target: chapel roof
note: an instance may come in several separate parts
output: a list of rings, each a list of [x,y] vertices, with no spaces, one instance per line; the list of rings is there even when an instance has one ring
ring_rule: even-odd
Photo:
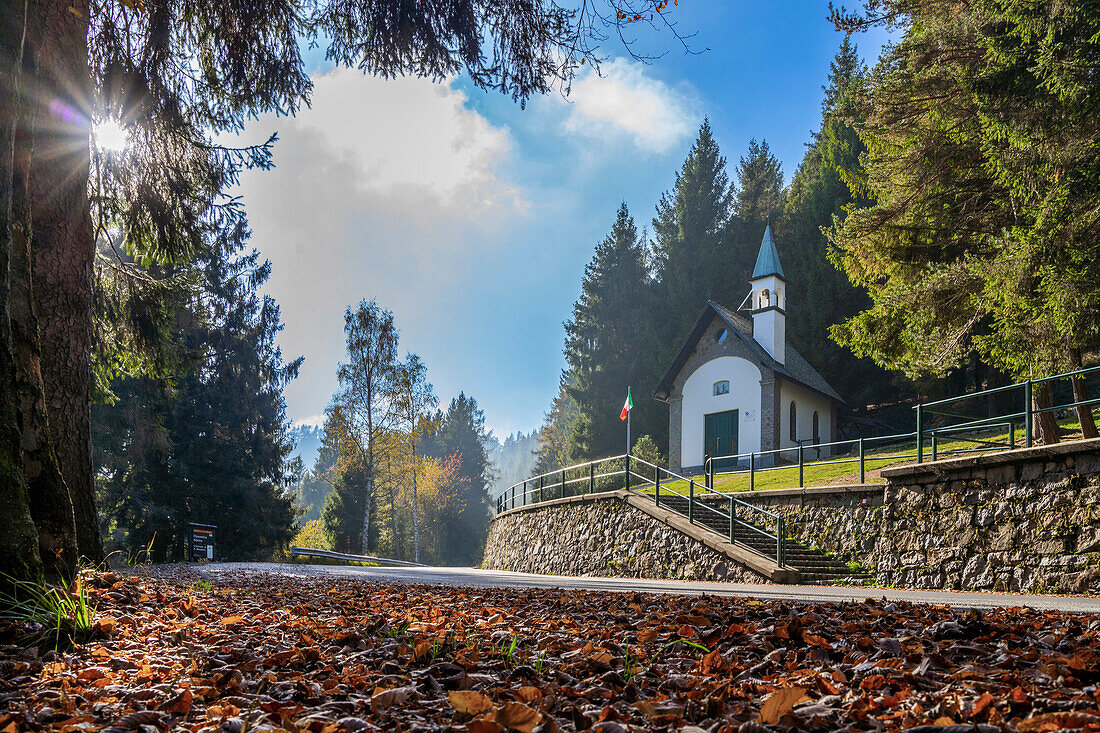
[[[845,401],[818,371],[811,366],[791,344],[789,340],[785,343],[785,363],[779,363],[752,337],[752,321],[713,301],[708,301],[673,362],[658,384],[652,396],[659,400],[667,401],[673,382],[684,366],[713,319],[720,318],[725,324],[730,334],[744,342],[759,364],[792,381],[840,402]]]

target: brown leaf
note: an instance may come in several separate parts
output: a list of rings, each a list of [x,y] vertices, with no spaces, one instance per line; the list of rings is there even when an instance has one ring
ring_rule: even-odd
[[[96,631],[106,635],[113,633],[119,623],[115,618],[108,616],[97,618],[95,625]]]
[[[496,711],[495,720],[503,726],[521,733],[530,733],[538,724],[542,717],[541,713],[521,703],[508,702]]]
[[[543,693],[539,688],[532,686],[522,686],[516,691],[515,695],[521,702],[537,702],[543,698]]]
[[[231,626],[241,625],[245,623],[245,619],[243,617],[234,615],[222,619],[220,622],[221,625],[226,627]]]
[[[762,723],[775,724],[799,702],[809,699],[803,688],[791,687],[778,690],[766,700],[761,708],[759,718]]]
[[[648,627],[638,632],[638,639],[639,643],[649,643],[653,641],[658,637],[659,633],[657,629],[652,627]]]
[[[457,690],[449,692],[448,700],[457,712],[467,715],[475,716],[492,709],[493,705],[491,699],[480,693],[469,690]]]
[[[415,685],[381,690],[376,690],[370,700],[372,712],[376,713],[394,706],[403,704],[409,698],[415,695],[416,691]]]
[[[1021,733],[1029,733],[1039,731],[1052,731],[1066,729],[1072,730],[1083,728],[1090,725],[1100,725],[1100,716],[1079,712],[1057,712],[1041,714],[1024,720],[1016,728]]]
[[[994,699],[992,695],[987,692],[983,692],[981,696],[975,701],[970,717],[976,716],[980,714],[993,703]]]
[[[420,642],[415,645],[412,657],[414,662],[430,652],[433,645],[431,641],[426,640]]]

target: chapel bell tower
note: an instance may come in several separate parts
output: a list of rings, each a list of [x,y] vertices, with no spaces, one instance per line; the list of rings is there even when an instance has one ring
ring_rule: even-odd
[[[750,296],[753,331],[753,338],[780,364],[785,363],[785,328],[786,282],[777,251],[768,225],[764,233],[762,242],[750,282],[752,290]]]

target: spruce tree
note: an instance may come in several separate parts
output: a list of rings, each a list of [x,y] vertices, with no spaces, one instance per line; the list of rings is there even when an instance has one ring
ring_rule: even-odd
[[[853,282],[868,289],[874,304],[835,330],[842,343],[886,366],[913,374],[944,374],[976,356],[1019,379],[1063,372],[1100,343],[1100,113],[1100,96],[1095,93],[1096,58],[1100,58],[1100,20],[1091,3],[969,2],[947,2],[927,5],[875,0],[866,16],[836,12],[833,19],[851,30],[882,22],[899,24],[901,39],[886,49],[861,98],[861,137],[867,146],[865,184],[875,203],[853,211],[832,233],[838,257]],[[1039,426],[1044,440],[1057,440],[1057,428],[1051,419]]]
[[[651,398],[654,358],[657,345],[653,324],[656,309],[646,261],[645,249],[625,202],[619,209],[611,232],[597,247],[585,271],[581,297],[574,305],[573,316],[566,324],[565,354],[572,378],[567,389],[578,409],[571,453],[575,459],[591,460],[625,452],[625,427],[619,419],[620,410],[629,386],[637,397],[631,419],[635,435],[648,434],[661,438],[667,434],[667,417],[662,405]]]
[[[282,327],[276,302],[258,293],[271,271],[256,251],[240,253],[248,234],[242,218],[228,228],[199,260],[194,272],[202,288],[177,314],[180,349],[195,356],[193,362],[172,382],[147,377],[121,378],[111,386],[119,401],[96,408],[97,473],[105,518],[116,546],[133,552],[151,545],[153,559],[180,559],[187,522],[217,524],[218,556],[228,559],[264,559],[282,549],[295,533],[297,516],[292,488],[297,479],[288,460],[292,448],[281,390],[296,375],[301,359],[285,363],[274,339]]]
[[[731,214],[731,191],[726,170],[726,163],[713,136],[709,123],[705,120],[671,190],[661,196],[653,222],[655,240],[653,248],[662,301],[655,321],[663,326],[661,333],[665,366],[709,298],[729,304],[735,294],[745,288],[740,284],[732,286],[724,238]]]
[[[849,114],[853,98],[867,74],[856,47],[846,35],[832,62],[822,105],[822,122],[792,180],[776,232],[793,297],[788,299],[788,326],[790,339],[808,361],[824,374],[852,406],[887,401],[898,395],[890,375],[868,359],[861,359],[829,338],[829,329],[870,305],[865,292],[853,286],[844,273],[829,260],[829,243],[823,229],[844,218],[849,205],[866,206],[870,200],[859,194],[860,156],[865,150]]]

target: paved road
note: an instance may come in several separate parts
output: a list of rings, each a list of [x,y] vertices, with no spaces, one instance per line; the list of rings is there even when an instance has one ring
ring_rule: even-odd
[[[1100,598],[1088,597],[1021,595],[820,586],[763,585],[663,580],[556,576],[465,568],[395,568],[309,565],[267,563],[216,563],[189,567],[212,578],[241,571],[253,571],[292,575],[390,582],[420,583],[483,587],[580,589],[614,592],[637,592],[748,597],[762,599],[819,602],[859,602],[873,598],[980,609],[1026,606],[1037,609],[1100,614]]]

